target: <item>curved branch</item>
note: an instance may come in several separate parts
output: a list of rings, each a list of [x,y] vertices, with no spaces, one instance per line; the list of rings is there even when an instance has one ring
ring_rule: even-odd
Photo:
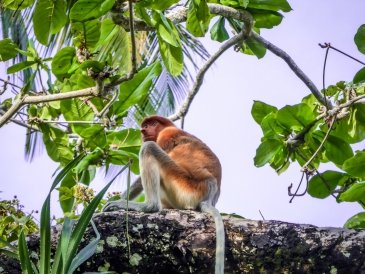
[[[178,112],[169,117],[172,121],[178,120],[186,115],[189,109],[194,98],[198,92],[203,82],[205,74],[211,66],[225,51],[233,46],[241,43],[245,41],[251,34],[252,17],[250,17],[251,20],[245,22],[245,26],[243,30],[238,34],[234,36],[225,42],[215,54],[211,56],[197,74],[196,79],[193,86],[191,90],[188,94],[184,102],[180,108]]]
[[[284,51],[265,39],[259,35],[255,33],[252,34],[252,35],[254,39],[255,39],[261,43],[269,50],[276,55],[284,60],[295,74],[301,79],[318,101],[329,109],[333,108],[329,101],[325,99],[325,98],[317,88],[315,85],[309,78],[297,65],[291,57]]]

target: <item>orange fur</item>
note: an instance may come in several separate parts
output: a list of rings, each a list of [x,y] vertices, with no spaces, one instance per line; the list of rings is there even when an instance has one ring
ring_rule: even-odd
[[[160,186],[162,195],[161,200],[164,207],[187,209],[195,209],[201,201],[207,198],[208,186],[206,182],[214,178],[218,188],[216,200],[218,199],[221,181],[221,165],[216,155],[211,151],[209,147],[196,137],[178,128],[169,120],[163,117],[157,116],[146,117],[142,123],[142,136],[149,140],[153,140],[166,152],[173,162],[166,164],[166,166],[160,166],[161,186]]]

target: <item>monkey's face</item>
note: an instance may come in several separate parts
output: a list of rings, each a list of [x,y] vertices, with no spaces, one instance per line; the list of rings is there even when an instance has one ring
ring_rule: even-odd
[[[141,130],[142,138],[143,142],[149,141],[153,141],[156,142],[158,134],[162,130],[161,125],[158,121],[154,120],[149,120],[147,121],[141,125]]]

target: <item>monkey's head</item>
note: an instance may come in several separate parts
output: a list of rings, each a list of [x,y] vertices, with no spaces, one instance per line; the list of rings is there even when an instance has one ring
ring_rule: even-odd
[[[153,116],[147,117],[142,121],[141,126],[141,130],[142,138],[143,142],[150,141],[154,141],[155,143],[159,134],[164,128],[173,126],[174,127],[176,126],[168,119],[164,117],[155,115]]]

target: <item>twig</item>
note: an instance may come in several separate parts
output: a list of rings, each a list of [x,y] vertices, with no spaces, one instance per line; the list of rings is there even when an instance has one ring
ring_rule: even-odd
[[[322,48],[332,49],[346,56],[363,65],[365,65],[365,63],[342,51],[334,47],[329,43],[320,44],[319,42],[319,46]]]
[[[320,145],[310,159],[303,165],[302,170],[304,172],[305,168],[306,170],[308,166],[318,154],[327,140],[332,129],[335,121],[336,121],[336,117],[334,116],[331,121],[330,124],[329,128],[327,132]]]

